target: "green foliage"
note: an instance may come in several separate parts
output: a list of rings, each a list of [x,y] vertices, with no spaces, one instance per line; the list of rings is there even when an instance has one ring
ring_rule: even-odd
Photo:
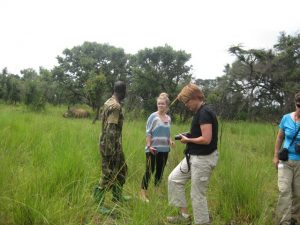
[[[220,155],[219,164],[215,175],[216,187],[214,187],[217,193],[215,199],[223,203],[216,205],[216,213],[224,220],[225,224],[273,224],[272,214],[276,204],[277,193],[276,176],[276,171],[270,161],[272,158],[276,127],[267,124],[235,123],[223,123],[221,125],[223,134],[221,142],[219,145]]]
[[[67,120],[61,116],[64,111],[63,107],[51,107],[42,114],[24,110],[21,106],[12,107],[0,105],[0,224],[95,224],[134,224],[141,225],[164,224],[166,216],[176,213],[176,209],[168,206],[167,193],[167,177],[175,166],[184,158],[183,151],[184,146],[176,141],[176,146],[170,153],[163,180],[158,190],[154,190],[152,179],[149,190],[150,205],[138,200],[137,195],[145,167],[144,147],[145,143],[145,126],[146,120],[125,120],[123,138],[123,146],[129,170],[124,192],[132,196],[134,200],[123,204],[115,204],[111,202],[111,193],[107,193],[105,205],[114,208],[114,216],[104,216],[99,213],[92,197],[93,186],[99,181],[101,167],[98,149],[98,140],[100,129],[100,124],[94,125],[88,119],[78,120]],[[208,195],[210,211],[214,219],[213,225],[239,224],[244,225],[273,225],[272,217],[277,197],[276,172],[271,162],[273,154],[273,146],[276,135],[277,128],[269,124],[239,123],[220,122],[219,161],[211,179]],[[189,123],[179,125],[173,123],[172,130],[172,135],[189,129]],[[189,189],[188,185],[187,190],[187,197],[189,200]]]
[[[29,108],[35,111],[40,111],[45,109],[46,101],[44,97],[44,90],[43,90],[41,85],[38,81],[34,80],[30,80],[25,83],[24,102]]]
[[[7,102],[15,104],[18,102],[20,102],[21,98],[22,85],[18,76],[12,75],[6,78],[4,91],[3,92],[3,96],[6,101]]]
[[[89,104],[94,108],[98,105],[99,99],[95,99],[96,94],[101,94],[105,91],[112,93],[114,82],[119,79],[125,81],[127,80],[128,72],[127,64],[128,58],[123,49],[114,47],[107,44],[100,44],[93,42],[86,42],[80,46],[76,46],[71,49],[65,49],[63,52],[64,56],[57,56],[59,66],[54,67],[53,72],[55,78],[62,88],[65,89],[65,95],[67,95],[68,103],[74,104],[76,103],[85,102]],[[91,93],[91,81],[96,79],[99,87],[94,87],[93,91],[94,93]],[[105,76],[105,81],[102,77],[95,78],[95,76]]]
[[[55,81],[54,76],[52,72],[44,68],[40,67],[39,75],[38,79],[42,88],[44,93],[44,97],[46,101],[46,102],[51,103],[55,105],[63,103],[67,101],[65,100],[63,95],[62,94],[63,90],[59,87],[59,85],[57,81]]]
[[[83,44],[63,51],[62,55],[57,57],[58,65],[51,70],[40,68],[39,73],[32,69],[25,69],[21,71],[21,75],[10,74],[5,67],[0,74],[0,100],[12,104],[16,104],[22,101],[35,102],[33,108],[42,109],[45,101],[52,104],[88,104],[98,114],[102,103],[113,93],[113,85],[116,80],[122,80],[126,82],[128,89],[126,101],[126,110],[136,114],[145,115],[156,110],[156,97],[162,92],[167,92],[171,101],[175,98],[183,86],[192,81],[202,89],[206,97],[207,103],[211,104],[219,116],[225,119],[268,120],[276,120],[283,114],[294,110],[293,95],[300,90],[300,34],[288,35],[283,32],[279,35],[277,42],[272,49],[246,49],[239,45],[230,47],[227,51],[237,59],[230,65],[225,66],[223,76],[213,79],[194,79],[190,62],[191,55],[182,50],[177,51],[168,45],[151,48],[146,48],[133,55],[126,54],[122,48],[117,48],[108,44],[101,44],[94,42],[84,42]],[[170,108],[170,113],[180,120],[185,121],[190,115],[181,104],[176,104]],[[32,93],[37,93],[37,97],[33,97]]]
[[[101,106],[102,103],[103,105],[103,94],[105,93],[106,89],[106,76],[105,78],[104,74],[101,73],[99,74],[91,74],[89,79],[86,81],[86,85],[84,88],[87,98],[89,102],[89,106],[90,104],[93,108],[94,109]]]
[[[143,108],[148,112],[156,110],[156,99],[161,92],[165,92],[169,94],[170,99],[174,99],[179,91],[181,86],[190,82],[191,80],[191,73],[190,75],[191,66],[187,64],[191,57],[191,55],[183,51],[175,51],[172,47],[165,45],[166,46],[149,49],[144,49],[139,51],[132,59],[132,94],[139,97],[143,105]]]
[[[0,74],[0,99],[2,99],[8,103],[15,104],[17,104],[21,99],[22,85],[22,81],[21,83],[20,78],[18,75],[10,74],[8,73],[6,68],[4,68]]]
[[[235,56],[236,60],[230,65],[225,65],[224,75],[214,80],[203,80],[199,79],[195,81],[203,90],[207,98],[208,102],[214,105],[218,115],[227,119],[241,119],[254,120],[258,119],[265,120],[277,120],[282,114],[294,110],[294,101],[293,97],[295,93],[299,92],[300,88],[300,56],[299,52],[300,46],[300,35],[291,36],[282,33],[279,38],[278,43],[274,45],[274,49],[252,49],[246,50],[240,45],[229,48],[229,53]]]
[[[5,82],[6,83],[7,70],[5,67],[2,71],[2,73],[0,73],[0,99],[4,99],[6,88]]]
[[[22,76],[23,74],[22,78],[23,80],[28,81],[32,81],[37,79],[38,78],[38,74],[37,73],[34,69],[30,68],[22,70],[21,71]]]

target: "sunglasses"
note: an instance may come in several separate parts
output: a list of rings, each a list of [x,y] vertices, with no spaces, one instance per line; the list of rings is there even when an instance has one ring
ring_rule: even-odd
[[[300,108],[300,103],[296,103],[296,107]]]

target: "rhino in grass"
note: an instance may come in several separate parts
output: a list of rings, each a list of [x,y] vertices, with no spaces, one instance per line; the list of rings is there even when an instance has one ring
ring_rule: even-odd
[[[73,109],[68,109],[68,111],[63,114],[63,117],[68,118],[85,118],[89,117],[90,114],[89,113],[87,110],[80,108],[71,108]]]

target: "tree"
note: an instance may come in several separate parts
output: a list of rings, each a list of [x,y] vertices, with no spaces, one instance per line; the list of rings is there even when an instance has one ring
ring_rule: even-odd
[[[280,94],[283,99],[283,112],[290,111],[294,109],[294,94],[300,90],[300,34],[296,34],[295,36],[287,35],[283,32],[279,35],[278,43],[274,45],[276,53],[276,58],[274,64],[276,66],[276,70],[274,74],[274,79],[277,84],[281,86],[281,90]]]
[[[115,81],[120,79],[121,80],[126,81],[128,74],[127,66],[128,64],[128,56],[125,54],[123,49],[114,47],[107,44],[100,44],[93,42],[85,42],[83,45],[75,47],[71,49],[65,49],[62,56],[57,57],[59,65],[53,69],[53,73],[56,79],[62,87],[68,90],[67,96],[68,94],[69,103],[80,102],[84,102],[93,106],[94,103],[90,101],[89,96],[86,91],[87,82],[102,73],[105,77],[105,86],[107,86],[106,90],[112,90]]]
[[[6,88],[6,78],[8,73],[7,72],[7,68],[4,68],[2,71],[2,73],[0,73],[0,99],[4,99],[5,98]]]
[[[101,74],[91,74],[90,78],[87,80],[85,88],[85,92],[90,105],[92,106],[93,110],[96,110],[96,115],[93,121],[94,124],[98,117],[100,112],[100,108],[103,103],[103,96],[105,92],[106,79],[104,75],[105,74],[99,73]]]
[[[294,94],[300,90],[300,71],[299,67],[300,59],[300,35],[292,36],[286,35],[282,33],[279,38],[278,43],[274,45],[274,49],[267,50],[263,49],[254,49],[246,50],[239,46],[234,46],[229,49],[229,53],[236,56],[236,61],[230,65],[225,66],[225,75],[216,79],[215,88],[206,81],[201,81],[201,84],[204,85],[204,90],[209,90],[207,96],[209,101],[222,103],[223,112],[216,103],[217,108],[222,115],[231,118],[240,118],[240,116],[249,119],[254,119],[257,117],[264,118],[266,114],[271,115],[268,119],[289,111],[294,109],[293,98]]]
[[[34,69],[30,68],[22,70],[20,72],[22,75],[22,80],[26,81],[30,81],[38,79],[38,75],[36,71]]]
[[[0,99],[2,99],[6,102],[12,104],[16,104],[21,101],[21,98],[22,84],[18,75],[16,75],[8,73],[7,68],[4,68],[0,74]]]
[[[237,57],[237,59],[228,70],[228,77],[231,84],[231,90],[234,92],[238,92],[242,93],[243,97],[247,110],[247,118],[252,119],[258,114],[260,114],[260,110],[266,107],[274,107],[280,100],[280,86],[274,79],[274,73],[275,69],[274,60],[276,56],[272,50],[256,49],[245,50],[238,46],[234,46],[229,49],[229,52]]]
[[[39,81],[37,80],[28,80],[25,84],[24,101],[25,105],[26,105],[31,109],[35,111],[40,111],[45,109],[46,101],[44,95],[44,91],[43,87]]]
[[[47,84],[43,83],[41,77],[34,69],[30,68],[22,70],[21,71],[22,76],[21,80],[23,83],[24,88],[23,99],[24,103],[31,109],[35,111],[39,111],[44,110],[46,103],[45,93]],[[41,70],[42,72],[46,72],[42,69]]]
[[[5,86],[5,90],[4,99],[9,103],[16,104],[16,103],[21,101],[21,89],[22,89],[20,80],[19,76],[10,74],[6,79]]]
[[[44,91],[44,97],[47,102],[55,105],[63,103],[63,98],[62,94],[63,90],[59,88],[59,84],[58,83],[54,78],[53,72],[49,70],[42,67],[40,67],[39,70],[39,74],[38,79],[42,88]]]
[[[190,82],[192,75],[190,74],[191,66],[187,64],[191,56],[183,51],[175,51],[172,47],[165,45],[166,46],[140,50],[132,59],[132,85],[131,83],[132,94],[136,96],[136,99],[140,100],[147,112],[152,111],[156,109],[156,98],[160,92],[168,92],[170,99],[174,99],[178,92],[181,86]]]

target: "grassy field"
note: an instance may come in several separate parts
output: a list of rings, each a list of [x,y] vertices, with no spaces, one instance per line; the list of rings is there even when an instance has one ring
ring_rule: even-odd
[[[100,159],[98,149],[98,139],[100,131],[100,123],[92,124],[91,119],[66,119],[61,116],[66,107],[48,107],[46,112],[40,113],[29,112],[21,106],[15,107],[0,105],[0,224],[69,224],[81,224],[160,225],[165,224],[165,217],[177,211],[172,207],[168,206],[167,197],[167,176],[183,157],[183,145],[179,144],[171,151],[162,183],[158,190],[154,190],[152,181],[149,190],[150,204],[141,202],[138,198],[138,194],[145,167],[144,144],[145,120],[133,121],[125,120],[123,138],[124,149],[129,170],[128,177],[123,191],[134,198],[130,202],[119,205],[113,204],[110,199],[111,193],[107,194],[106,205],[115,209],[112,216],[104,216],[98,213],[98,209],[92,198],[93,188],[100,178]],[[213,174],[208,192],[209,207],[214,220],[213,225],[241,225],[245,224],[271,225],[277,197],[277,178],[276,171],[272,165],[273,147],[277,130],[276,125],[240,122],[220,122],[219,163]],[[172,135],[188,130],[190,123],[185,124],[172,124]],[[187,187],[187,198],[189,198],[189,187]]]

